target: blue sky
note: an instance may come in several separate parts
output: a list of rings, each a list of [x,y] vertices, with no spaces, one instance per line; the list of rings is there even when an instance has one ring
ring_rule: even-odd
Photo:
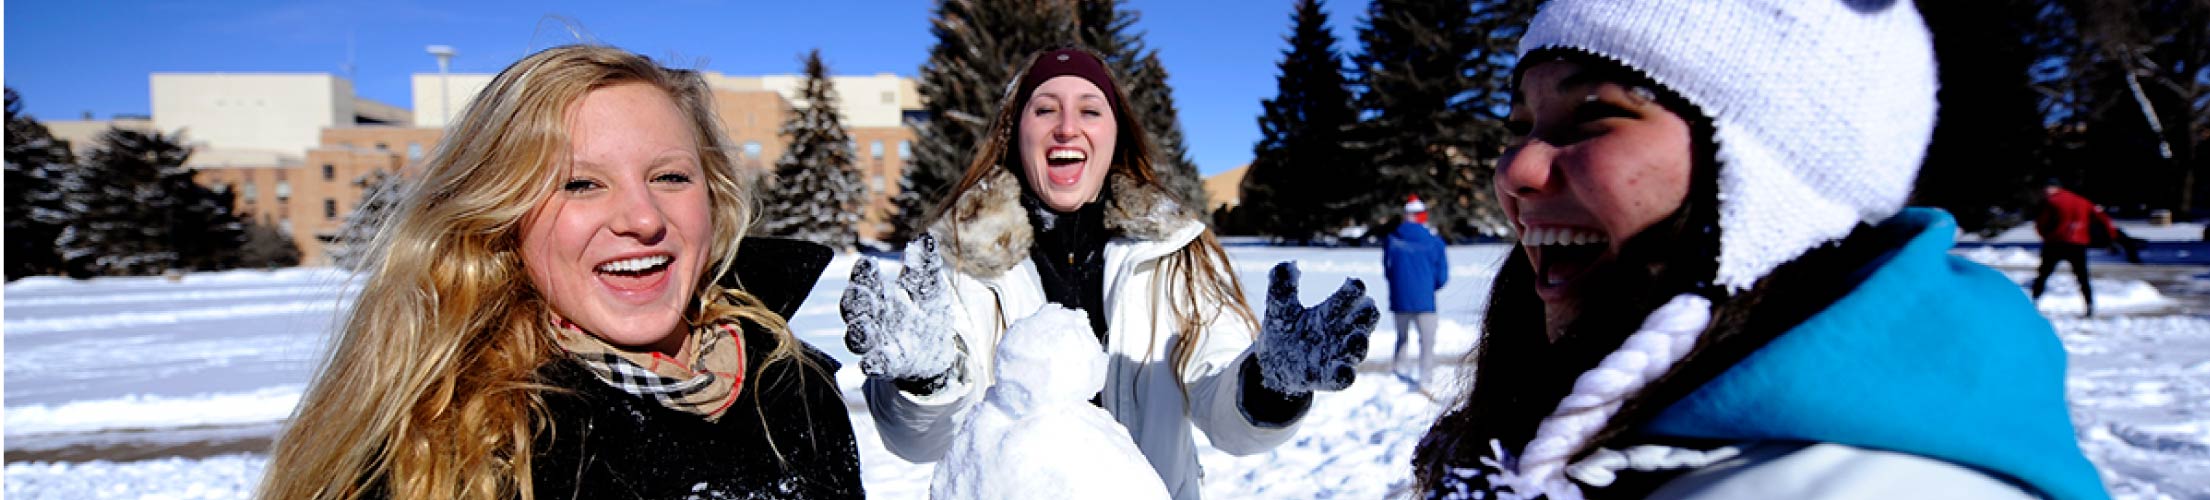
[[[155,72],[321,72],[347,74],[348,60],[358,95],[402,107],[411,106],[409,75],[437,71],[424,46],[441,43],[455,47],[454,72],[492,73],[534,49],[592,39],[686,66],[738,75],[798,73],[800,54],[818,46],[835,74],[916,74],[934,40],[928,31],[932,1],[647,0],[631,2],[488,2],[455,4],[412,0],[360,0],[175,2],[26,0],[5,5],[5,83],[22,94],[27,112],[41,119],[77,119],[86,111],[98,117],[149,113],[148,74]],[[1136,27],[1165,63],[1193,158],[1207,176],[1249,162],[1261,100],[1273,97],[1277,64],[1291,27],[1292,0],[1232,1],[1131,0],[1126,6],[1141,14]],[[1343,52],[1356,51],[1354,34],[1365,0],[1329,0],[1327,6]]]

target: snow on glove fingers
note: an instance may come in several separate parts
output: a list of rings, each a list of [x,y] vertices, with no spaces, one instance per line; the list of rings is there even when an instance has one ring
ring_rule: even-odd
[[[928,310],[938,310],[949,306],[944,289],[947,285],[944,263],[933,236],[924,234],[907,247],[905,254],[905,268],[900,274],[899,283],[916,305]]]
[[[840,302],[840,312],[847,326],[846,345],[849,351],[863,357],[863,371],[871,375],[877,374],[865,367],[865,355],[874,349],[879,343],[889,318],[883,317],[890,303],[872,259],[863,257],[856,261],[849,279],[849,285],[843,292]]]
[[[1356,366],[1364,359],[1370,334],[1378,320],[1378,309],[1359,280],[1349,278],[1340,289],[1316,307],[1306,308],[1297,300],[1296,283],[1301,274],[1291,262],[1276,265],[1271,274],[1266,315],[1262,325],[1257,355],[1263,383],[1270,389],[1287,394],[1302,394],[1317,390],[1340,390],[1354,382]]]
[[[924,236],[908,246],[896,292],[883,281],[872,263],[864,259],[855,264],[850,284],[840,305],[847,324],[846,346],[861,356],[861,372],[871,377],[891,379],[910,392],[931,392],[945,384],[961,363],[961,354],[951,327],[944,269],[933,238]]]

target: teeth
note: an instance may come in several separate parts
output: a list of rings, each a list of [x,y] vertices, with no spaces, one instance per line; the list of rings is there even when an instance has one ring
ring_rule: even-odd
[[[1047,160],[1072,160],[1077,161],[1086,160],[1086,154],[1075,150],[1053,150],[1048,153]]]
[[[664,265],[670,260],[670,256],[660,255],[620,260],[603,264],[597,270],[604,272],[636,272]]]
[[[1585,229],[1565,227],[1539,227],[1527,229],[1523,234],[1521,240],[1523,246],[1581,245],[1605,243],[1609,240],[1599,233]]]

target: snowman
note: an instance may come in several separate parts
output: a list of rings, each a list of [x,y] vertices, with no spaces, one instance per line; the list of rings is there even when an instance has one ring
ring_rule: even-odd
[[[960,416],[952,444],[935,470],[930,497],[941,500],[1046,498],[1065,499],[1167,499],[1167,489],[1121,424],[1090,401],[1105,385],[1107,361],[1083,312],[1048,303],[1033,314],[1010,325],[996,349],[995,382],[982,401]]]

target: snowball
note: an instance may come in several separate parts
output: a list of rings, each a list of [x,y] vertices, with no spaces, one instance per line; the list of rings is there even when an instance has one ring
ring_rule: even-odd
[[[962,415],[953,441],[936,470],[931,488],[932,499],[1093,498],[1097,499],[1168,498],[1165,486],[1123,426],[1089,400],[1103,388],[1107,359],[1082,312],[1048,304],[1030,316],[1011,324],[996,350],[996,381],[980,403]]]

